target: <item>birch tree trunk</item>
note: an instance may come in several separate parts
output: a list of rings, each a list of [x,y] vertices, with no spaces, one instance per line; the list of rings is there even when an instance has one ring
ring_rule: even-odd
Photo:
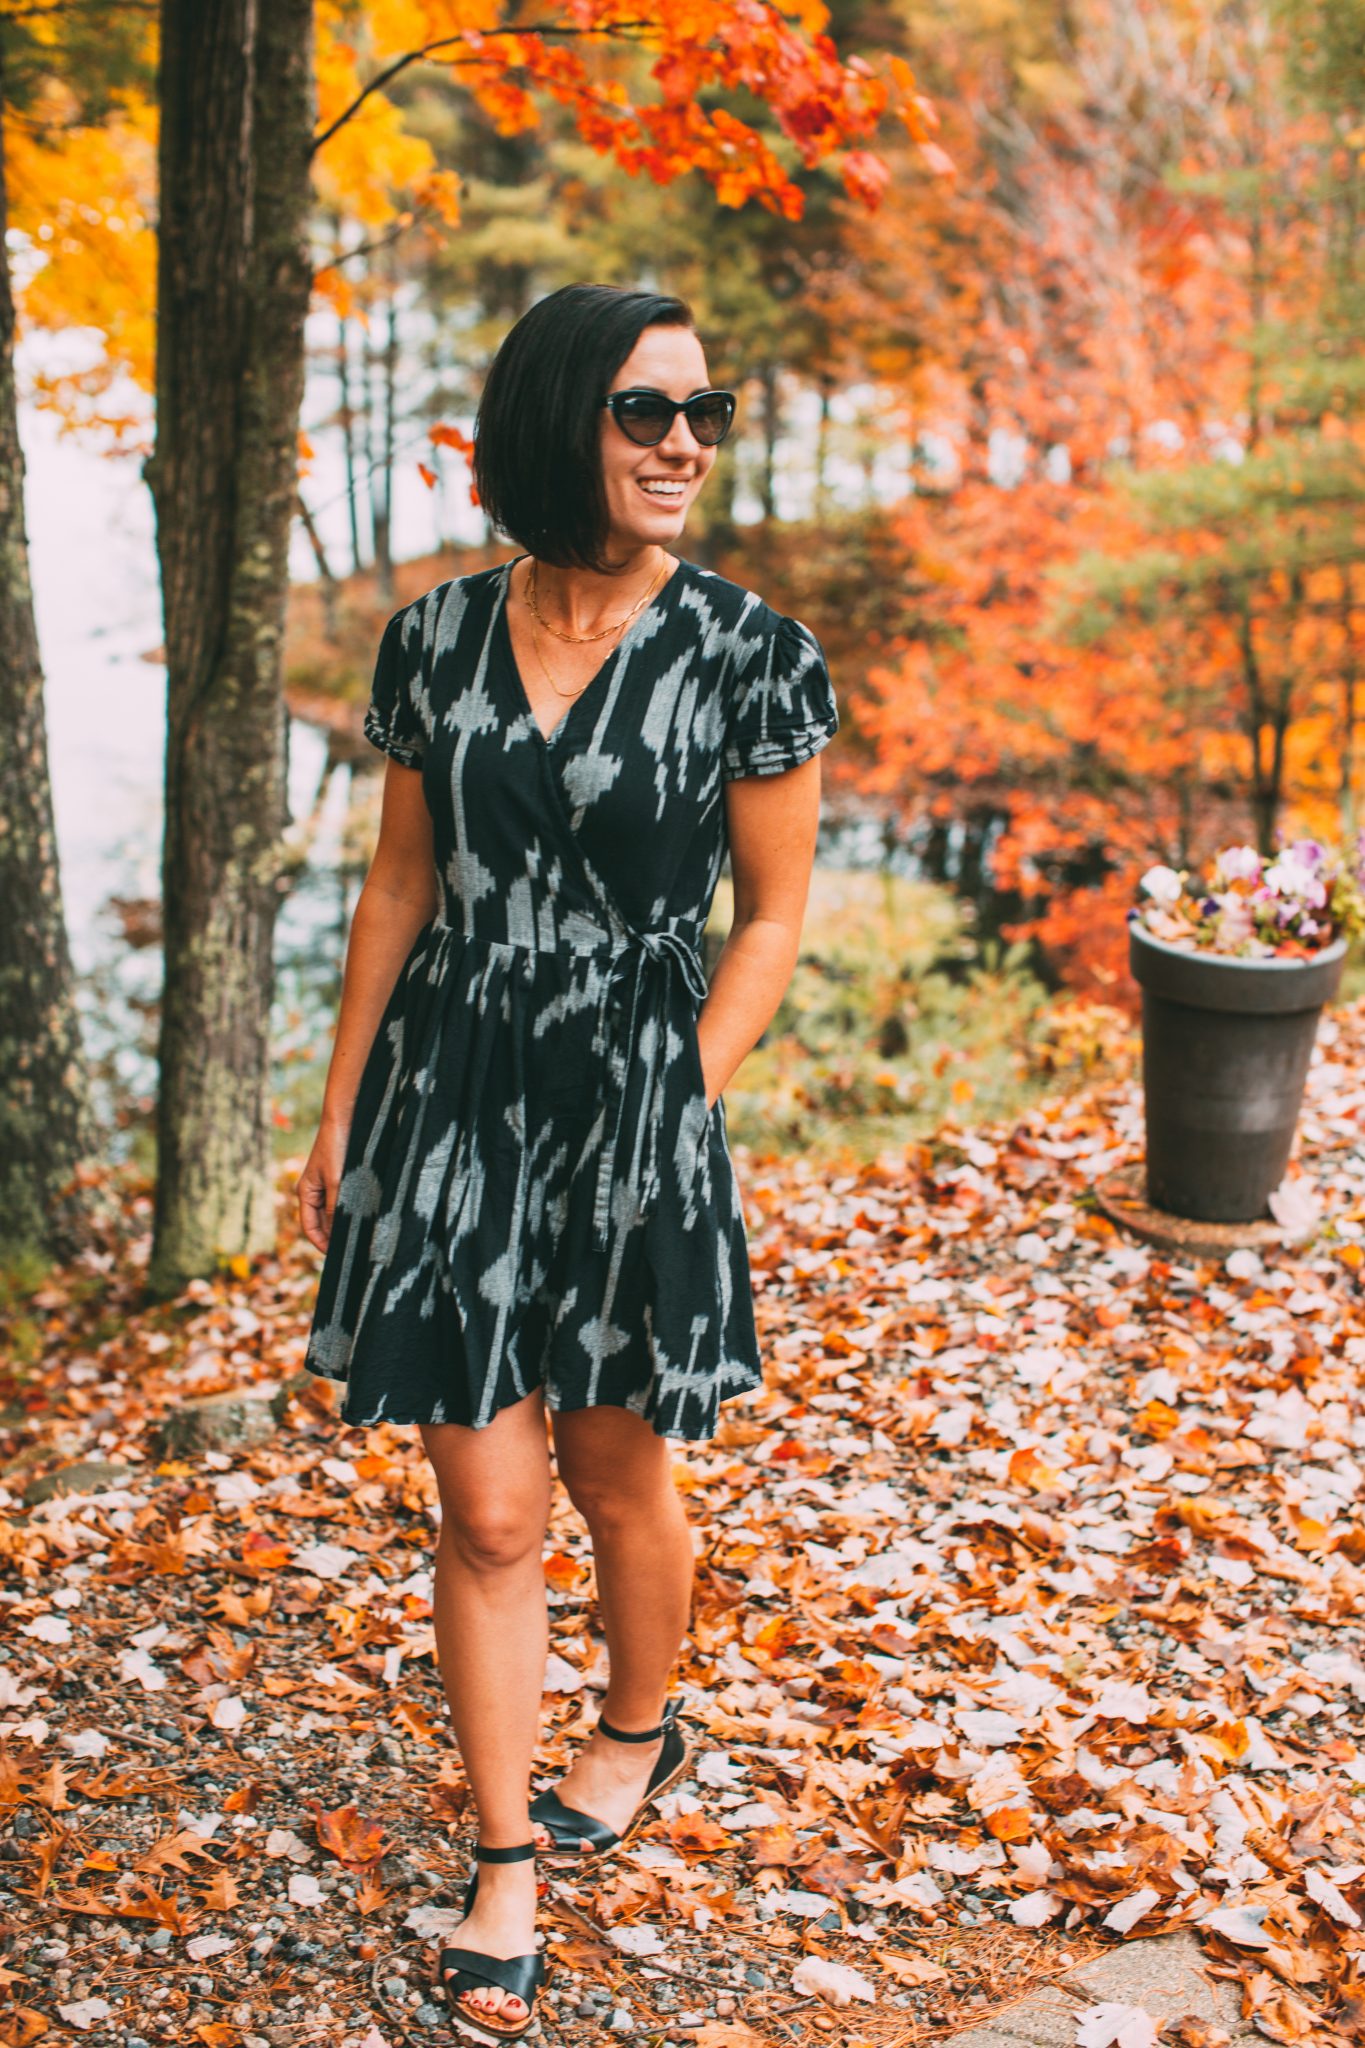
[[[151,1287],[166,1294],[230,1256],[266,1249],[274,1239],[268,1083],[268,1031],[273,984],[272,948],[286,807],[286,727],[280,677],[289,540],[297,487],[297,426],[304,376],[303,325],[311,287],[307,232],[312,111],[312,0],[161,0],[157,437],[150,469],[162,578],[169,691],[163,862],[165,969],[160,1038],[157,1193]]]
[[[0,125],[0,905],[0,1210],[0,1250],[7,1258],[26,1249],[61,1257],[77,1248],[87,1207],[78,1172],[95,1145],[61,891],[48,763],[43,685],[30,582],[24,503],[24,464],[18,429],[13,355],[15,318],[5,239],[8,224],[3,131]],[[0,70],[0,114],[4,103],[4,79]]]

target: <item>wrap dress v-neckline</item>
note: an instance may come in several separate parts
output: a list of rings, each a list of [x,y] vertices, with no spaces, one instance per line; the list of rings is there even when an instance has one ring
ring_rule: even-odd
[[[720,1100],[707,1109],[695,1019],[708,989],[698,949],[727,849],[723,784],[738,775],[778,773],[817,752],[838,726],[826,664],[813,634],[737,585],[682,560],[548,735],[538,725],[516,661],[506,614],[511,562],[442,584],[394,616],[382,641],[364,730],[377,747],[424,777],[441,906],[417,936],[387,1004],[360,1080],[306,1358],[311,1371],[345,1382],[345,1422],[456,1422],[477,1428],[540,1385],[554,1410],[613,1404],[637,1411],[662,1435],[703,1440],[714,1433],[720,1402],[762,1383],[743,1216]]]
[[[529,718],[543,745],[551,751],[579,706],[597,691],[611,665],[663,600],[684,569],[681,562],[669,575],[637,618],[631,622],[615,647],[609,650],[586,685],[572,698],[549,734],[540,726],[517,657],[511,634],[508,603],[512,573],[525,556],[517,556],[507,566],[507,591],[495,625],[496,647],[511,680],[519,709]]]

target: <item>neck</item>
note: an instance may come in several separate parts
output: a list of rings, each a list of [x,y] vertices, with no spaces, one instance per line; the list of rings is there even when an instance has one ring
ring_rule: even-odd
[[[538,598],[568,632],[590,632],[630,606],[663,574],[669,560],[663,547],[649,542],[628,547],[620,569],[607,574],[587,569],[559,567],[535,560],[535,576]]]

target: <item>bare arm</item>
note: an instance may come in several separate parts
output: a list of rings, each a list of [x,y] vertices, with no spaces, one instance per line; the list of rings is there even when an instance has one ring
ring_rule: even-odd
[[[340,1174],[360,1079],[386,1005],[417,934],[436,912],[438,897],[430,816],[424,798],[420,771],[387,760],[378,844],[354,912],[348,943],[334,1044],[325,1088],[318,1135],[297,1188],[302,1228],[317,1249],[326,1249]]]
[[[724,785],[735,901],[733,925],[720,955],[697,1023],[708,1108],[712,1105],[772,1019],[788,985],[797,960],[814,856],[820,804],[821,766],[819,756],[774,776],[743,776]]]

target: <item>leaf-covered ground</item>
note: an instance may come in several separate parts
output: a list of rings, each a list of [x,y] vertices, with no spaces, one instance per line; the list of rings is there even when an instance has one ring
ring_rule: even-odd
[[[541,2008],[550,2041],[692,2041],[713,2048],[842,2041],[894,2048],[941,2038],[1110,1942],[1190,1923],[1266,2037],[1329,2047],[1365,2030],[1365,1290],[1365,1005],[1324,1025],[1294,1170],[1301,1189],[1282,1249],[1189,1265],[1124,1238],[1095,1210],[1093,1182],[1140,1151],[1140,1103],[1126,1046],[1102,1083],[1002,1126],[955,1130],[871,1168],[740,1160],[770,1383],[679,1463],[700,1553],[694,1627],[680,1675],[700,1753],[694,1775],[609,1870],[546,1888],[543,1920],[555,1971]],[[138,1306],[149,1210],[131,1195],[124,1235],[12,1311],[0,1448],[0,1923],[0,2042],[389,2045],[449,2036],[430,1970],[466,1869],[470,1817],[434,1668],[429,1602],[434,1496],[412,1429],[345,1430],[319,1382],[294,1390],[317,1263],[305,1245],[153,1310]],[[584,1533],[561,1505],[545,1555],[554,1632],[542,1764],[553,1771],[591,1723],[603,1663]],[[217,1392],[284,1390],[279,1430],[254,1448],[167,1458],[157,1435],[165,1414]],[[24,1501],[41,1476],[80,1460],[103,1460],[81,1493]]]

